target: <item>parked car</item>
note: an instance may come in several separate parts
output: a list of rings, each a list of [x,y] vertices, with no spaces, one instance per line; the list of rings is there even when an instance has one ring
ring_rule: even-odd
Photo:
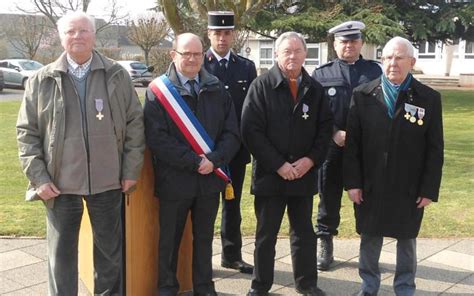
[[[5,87],[19,87],[24,88],[27,80],[32,75],[44,65],[34,60],[22,59],[6,59],[4,60],[0,60],[0,68],[3,72],[4,80]]]
[[[131,78],[133,83],[138,84],[140,84],[146,87],[153,80],[153,76],[152,71],[153,73],[154,67],[152,66],[147,66],[143,63],[142,62],[126,60],[127,61],[116,61],[125,68],[128,72]]]
[[[4,79],[3,72],[0,68],[0,91],[2,91],[4,87]]]

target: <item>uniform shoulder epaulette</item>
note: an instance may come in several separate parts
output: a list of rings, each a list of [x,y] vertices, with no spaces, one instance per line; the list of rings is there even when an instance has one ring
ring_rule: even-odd
[[[232,53],[233,55],[239,59],[241,59],[252,64],[254,64],[254,63],[253,61],[238,54],[234,53]]]

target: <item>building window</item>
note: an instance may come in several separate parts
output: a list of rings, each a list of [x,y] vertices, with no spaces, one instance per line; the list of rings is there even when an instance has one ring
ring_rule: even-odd
[[[273,55],[274,51],[273,46],[273,41],[261,41],[259,42],[260,46],[260,58],[259,63],[260,67],[270,67],[273,65],[274,61]]]
[[[465,41],[465,59],[474,59],[474,42],[470,41]]]
[[[307,44],[307,56],[305,62],[305,66],[315,66],[315,67],[320,65],[320,51],[319,44]]]
[[[419,47],[419,51],[418,56],[419,59],[435,59],[436,43],[432,42],[422,42]]]

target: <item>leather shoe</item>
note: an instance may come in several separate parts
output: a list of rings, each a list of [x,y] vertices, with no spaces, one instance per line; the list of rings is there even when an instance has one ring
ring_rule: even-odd
[[[266,291],[257,290],[252,288],[248,291],[247,296],[267,296],[268,294],[268,292]]]
[[[303,290],[296,289],[296,291],[300,294],[307,296],[326,296],[326,293],[319,288],[317,287],[311,287],[311,288]]]
[[[247,274],[252,274],[253,272],[254,267],[251,265],[247,263],[242,260],[238,260],[233,262],[229,262],[224,260],[222,260],[221,265],[222,267],[227,268],[238,270],[239,272]]]

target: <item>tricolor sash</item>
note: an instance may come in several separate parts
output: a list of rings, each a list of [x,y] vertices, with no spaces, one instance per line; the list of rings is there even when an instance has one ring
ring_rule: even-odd
[[[165,74],[153,80],[150,84],[150,88],[155,95],[157,99],[165,109],[193,149],[198,155],[205,154],[212,152],[215,146],[213,141],[197,118],[186,103],[167,76]],[[222,168],[215,168],[214,173],[228,184],[226,191],[226,199],[229,192],[228,192],[231,179]]]

